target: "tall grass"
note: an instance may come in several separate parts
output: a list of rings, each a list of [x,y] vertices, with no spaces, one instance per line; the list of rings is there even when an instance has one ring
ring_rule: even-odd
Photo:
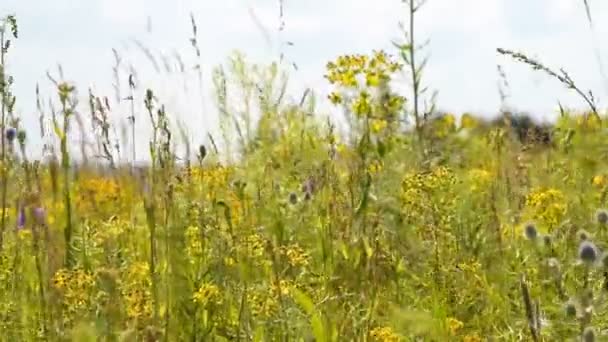
[[[422,73],[426,60],[418,58],[413,16],[424,2],[407,1],[409,19],[404,42],[395,42],[397,58],[387,51],[340,56],[327,64],[326,78],[333,87],[328,99],[345,112],[352,128],[346,135],[339,135],[334,122],[320,118],[312,90],[292,102],[286,94],[288,81],[282,51],[276,63],[254,65],[239,53],[207,75],[197,68],[200,94],[206,77],[213,81],[223,145],[210,135],[207,143],[192,150],[184,126],[178,132],[187,152],[180,156],[172,116],[156,89],[140,89],[134,69],[124,72],[121,56],[115,51],[114,98],[89,93],[90,133],[74,96],[78,87],[62,80],[55,81],[59,108],[47,107],[37,91],[41,134],[52,141],[48,160],[30,160],[24,152],[32,127],[23,127],[13,113],[14,101],[5,57],[10,59],[8,35],[17,38],[16,18],[8,16],[1,23],[2,189],[3,216],[0,245],[0,340],[90,341],[442,341],[603,339],[608,281],[606,196],[608,192],[606,125],[591,93],[579,89],[565,71],[558,73],[521,54],[498,50],[553,76],[580,95],[593,116],[564,111],[553,127],[540,127],[527,118],[505,112],[499,120],[486,121],[469,114],[460,117],[435,111],[434,103],[422,109]],[[121,101],[128,101],[131,149],[120,145],[110,113]],[[147,166],[135,165],[136,126],[147,120],[152,128]],[[78,129],[97,143],[79,146],[84,158],[76,164],[69,138]],[[390,85],[401,72],[412,78],[412,94],[398,94]],[[191,45],[200,64],[196,22],[193,15]],[[50,116],[53,135],[46,135],[45,119]],[[152,51],[141,45],[152,61],[158,61]],[[285,25],[280,1],[280,32]]]

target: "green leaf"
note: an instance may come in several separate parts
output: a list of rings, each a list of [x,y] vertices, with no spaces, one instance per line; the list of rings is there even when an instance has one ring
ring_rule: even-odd
[[[53,125],[54,130],[56,134],[59,138],[61,140],[65,139],[65,135],[64,133],[59,126],[57,122],[57,121],[54,120]]]
[[[253,341],[256,342],[266,341],[264,326],[262,325],[260,325],[255,329]]]
[[[307,315],[311,316],[314,314],[315,310],[315,306],[311,298],[303,292],[295,288],[290,291],[292,293],[294,301],[305,311]]]
[[[326,342],[327,340],[325,332],[325,328],[322,320],[319,314],[315,313],[312,318],[311,321],[311,325],[313,330],[313,334],[317,342]]]

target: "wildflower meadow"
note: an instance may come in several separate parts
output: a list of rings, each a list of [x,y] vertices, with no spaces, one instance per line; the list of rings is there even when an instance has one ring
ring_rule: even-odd
[[[286,97],[287,68],[279,62],[252,64],[241,54],[232,55],[210,75],[221,134],[206,134],[204,144],[192,147],[164,105],[162,91],[140,88],[134,74],[120,74],[124,102],[132,104],[125,136],[136,141],[135,125],[151,125],[147,163],[135,163],[135,153],[116,143],[118,132],[110,117],[116,99],[89,91],[87,104],[76,100],[79,85],[49,75],[56,91],[47,98],[38,93],[40,127],[26,127],[17,113],[9,60],[13,49],[19,49],[18,17],[6,14],[0,22],[0,211],[0,341],[451,341],[607,341],[608,310],[608,121],[592,92],[578,86],[565,70],[556,70],[522,53],[498,46],[495,54],[530,68],[529,73],[543,73],[580,96],[582,110],[561,109],[555,123],[538,123],[525,115],[502,107],[492,119],[469,113],[439,112],[425,83],[425,51],[414,31],[416,11],[424,11],[424,1],[407,0],[411,28],[406,25],[402,41],[395,41],[392,50],[371,50],[337,56],[326,63],[325,80],[332,90],[326,94],[312,90]],[[39,134],[47,141],[41,159],[30,156],[32,137]],[[327,117],[318,113],[317,100],[327,100],[342,117]],[[94,137],[95,144],[78,146],[71,139],[84,133]],[[391,83],[403,75],[411,81],[408,91],[397,90]],[[249,111],[234,111],[235,102],[245,102]]]

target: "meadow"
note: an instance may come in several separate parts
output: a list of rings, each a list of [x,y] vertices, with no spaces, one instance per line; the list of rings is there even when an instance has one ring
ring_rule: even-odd
[[[523,341],[604,340],[608,317],[608,214],[606,200],[608,192],[608,126],[591,93],[580,90],[565,71],[556,72],[522,54],[500,49],[496,51],[549,75],[581,95],[584,111],[561,110],[555,124],[539,125],[526,116],[502,110],[494,120],[484,120],[471,113],[441,113],[424,101],[423,62],[413,30],[391,51],[376,50],[337,57],[327,63],[326,79],[335,89],[327,98],[343,112],[348,131],[316,114],[315,95],[307,91],[296,101],[286,101],[284,70],[276,63],[253,65],[238,56],[214,70],[213,81],[222,135],[209,135],[206,144],[191,147],[175,128],[162,103],[163,96],[150,89],[126,99],[144,106],[145,111],[131,113],[131,128],[145,120],[152,126],[148,165],[120,164],[109,114],[113,100],[90,93],[90,103],[77,104],[74,97],[77,85],[56,79],[55,109],[41,114],[41,134],[54,142],[44,159],[34,160],[26,154],[28,139],[39,131],[21,126],[11,89],[13,79],[5,63],[19,35],[16,17],[6,15],[0,24],[1,61],[0,246],[0,340],[7,341]],[[229,110],[235,94],[251,94],[259,118]],[[412,79],[413,90],[405,95],[392,89],[390,81],[403,72]],[[86,129],[96,140],[94,146],[73,146],[68,139]],[[228,82],[240,87],[238,92],[226,92]],[[127,74],[129,90],[137,86]]]

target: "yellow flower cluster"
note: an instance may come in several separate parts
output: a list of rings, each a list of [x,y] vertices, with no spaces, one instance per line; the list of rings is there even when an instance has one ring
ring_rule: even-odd
[[[137,320],[150,319],[152,316],[152,296],[151,289],[150,272],[148,263],[142,262],[133,262],[126,271],[125,280],[121,286],[121,291],[125,302],[127,315],[131,319]]]
[[[193,301],[198,304],[205,306],[215,304],[220,304],[222,299],[220,291],[218,287],[214,284],[208,282],[202,284],[197,291],[193,294]]]
[[[247,294],[247,300],[250,306],[250,308],[254,316],[267,319],[278,313],[279,305],[276,294],[271,287],[266,289],[257,289],[253,290]]]
[[[476,334],[472,335],[467,335],[463,338],[463,342],[480,342],[483,340]]]
[[[309,255],[297,244],[295,244],[287,247],[283,246],[279,249],[279,253],[285,256],[290,266],[295,267],[304,267],[308,265],[309,261]]]
[[[474,168],[476,169],[472,169],[468,172],[469,180],[471,184],[471,191],[475,192],[476,191],[482,191],[489,186],[491,182],[493,177],[492,173],[484,169],[478,168]]]
[[[199,227],[195,226],[189,226],[186,230],[185,234],[186,242],[186,252],[190,259],[190,262],[193,263],[202,255],[202,242]]]
[[[101,216],[102,219],[123,214],[128,214],[127,206],[129,205],[128,190],[115,179],[104,177],[83,177],[77,184],[77,192],[75,198],[76,207],[79,213],[94,213]]]
[[[130,223],[122,219],[114,219],[103,223],[94,229],[93,234],[93,239],[96,245],[100,246],[107,242],[111,241],[115,241],[120,235],[126,231]]]
[[[598,175],[597,175],[592,178],[592,183],[594,187],[601,189],[608,185],[608,177],[605,176],[607,175],[600,174]]]
[[[379,342],[396,342],[401,341],[401,338],[396,334],[392,328],[388,327],[377,327],[373,329],[372,329],[370,333],[370,335],[374,341]]]
[[[576,122],[576,123],[578,127],[588,131],[596,131],[600,129],[601,127],[601,122],[596,115],[589,113],[590,114],[578,116]]]
[[[412,221],[420,223],[418,219],[422,219],[426,215],[437,215],[437,222],[441,224],[447,224],[450,219],[450,212],[457,199],[449,192],[456,181],[456,176],[452,170],[443,166],[439,166],[428,172],[410,172],[402,179],[400,197],[403,211]]]
[[[565,196],[560,190],[553,188],[547,188],[539,187],[534,189],[527,195],[525,203],[526,207],[525,216],[529,219],[538,221],[544,224],[550,229],[560,224],[565,216],[568,208]]]
[[[78,314],[88,310],[91,305],[91,292],[95,285],[95,279],[92,274],[81,269],[77,269],[71,270],[63,268],[57,271],[54,275],[52,281],[53,286],[60,294],[64,308],[64,320],[69,323],[76,318]]]
[[[479,126],[479,121],[470,114],[466,113],[461,116],[460,124],[460,128],[468,129],[472,129],[475,128]]]
[[[279,293],[284,296],[286,296],[290,294],[290,290],[294,287],[294,285],[292,281],[282,279],[278,282],[274,282],[271,286],[271,290],[275,293]]]
[[[398,71],[402,69],[402,65],[398,63],[391,61],[389,56],[385,52],[381,51],[374,51],[371,58],[365,55],[356,54],[354,55],[346,55],[338,57],[335,62],[329,62],[326,67],[329,73],[325,76],[331,84],[337,84],[346,87],[356,87],[360,85],[357,76],[362,74],[365,78],[365,84],[370,87],[378,86],[382,82],[390,79],[389,74]]]
[[[233,168],[219,165],[214,167],[192,167],[190,170],[193,182],[196,184],[203,184],[207,191],[215,191],[218,189],[225,187],[228,183],[233,173]]]
[[[360,55],[349,55],[339,56],[336,61],[328,63],[326,67],[328,72],[325,76],[329,83],[345,90],[357,90],[355,97],[348,101],[344,92],[333,92],[328,95],[329,100],[334,104],[344,104],[358,117],[374,117],[378,120],[372,123],[372,130],[377,133],[383,130],[387,125],[386,118],[392,117],[402,109],[405,103],[405,98],[391,93],[385,93],[392,74],[402,69],[402,65],[391,60],[390,56],[383,51],[374,51],[372,56]],[[369,89],[379,89],[384,95],[382,99],[374,100]]]
[[[453,335],[456,335],[458,332],[464,325],[462,322],[455,318],[451,317],[446,320],[446,321],[449,332]]]
[[[433,136],[437,138],[444,138],[448,136],[448,135],[456,130],[456,120],[454,114],[446,114],[432,121],[430,127],[431,131],[429,133]]]

